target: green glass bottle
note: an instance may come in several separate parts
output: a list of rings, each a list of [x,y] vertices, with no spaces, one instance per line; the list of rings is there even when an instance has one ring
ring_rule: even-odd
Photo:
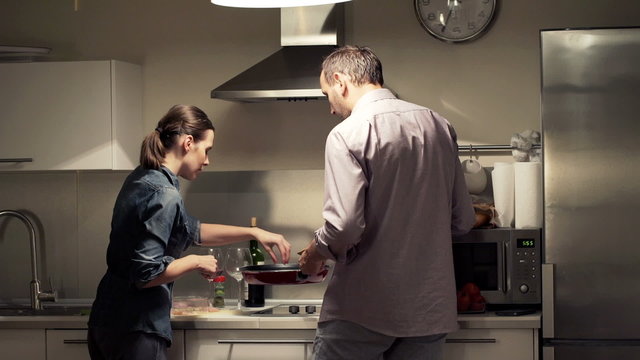
[[[248,293],[246,301],[245,306],[250,307],[261,307],[265,305],[265,290],[264,285],[256,285],[248,284]],[[252,259],[252,265],[265,265],[265,258],[257,240],[253,239],[250,242],[250,252]],[[251,217],[251,227],[257,227],[257,222],[255,217]]]

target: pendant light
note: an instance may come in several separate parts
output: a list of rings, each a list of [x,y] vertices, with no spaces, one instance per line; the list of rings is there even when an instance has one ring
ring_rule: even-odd
[[[322,5],[345,2],[349,1],[351,0],[211,0],[211,3],[222,6],[246,8],[272,8],[295,7],[307,6]]]

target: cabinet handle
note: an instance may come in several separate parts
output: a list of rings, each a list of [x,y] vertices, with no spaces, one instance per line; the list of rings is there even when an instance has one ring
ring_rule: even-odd
[[[63,344],[74,344],[72,345],[78,344],[82,345],[84,344],[88,344],[88,341],[85,339],[64,339],[63,342]]]
[[[233,340],[218,340],[218,344],[313,344],[314,340],[297,339],[290,340],[268,339],[237,339]]]
[[[491,338],[487,339],[446,339],[445,342],[448,343],[471,343],[475,344],[480,343],[484,344],[487,343],[495,343],[498,341],[494,338]]]
[[[29,162],[33,162],[33,158],[0,158],[0,163],[16,163]]]

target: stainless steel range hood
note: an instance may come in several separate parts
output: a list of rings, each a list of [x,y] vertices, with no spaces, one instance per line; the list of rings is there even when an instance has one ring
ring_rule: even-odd
[[[281,8],[281,44],[283,48],[226,82],[211,91],[211,98],[233,101],[254,102],[271,101],[275,100],[298,101],[321,99],[327,99],[320,90],[319,79],[323,58],[327,55],[338,45],[342,44],[343,10],[343,4],[332,4],[328,5],[286,8]]]

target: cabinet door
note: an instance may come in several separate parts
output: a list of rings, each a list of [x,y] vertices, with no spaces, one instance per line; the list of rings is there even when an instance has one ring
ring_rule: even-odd
[[[46,360],[45,347],[45,331],[42,329],[0,329],[0,358],[5,359],[18,359],[41,360]]]
[[[87,344],[87,330],[82,329],[74,330],[46,330],[46,337],[47,359],[83,360],[90,360]]]
[[[126,156],[133,158],[136,164],[141,138],[141,78],[139,66],[115,61],[82,61],[74,62],[0,63],[0,107],[2,111],[0,118],[0,159],[32,158],[33,162],[9,163],[0,163],[0,170],[72,170],[95,169],[132,168],[127,162],[123,165],[119,159],[126,152],[135,152]],[[124,143],[117,136],[123,136]]]
[[[185,330],[186,360],[254,360],[258,358],[265,360],[298,360],[311,358],[311,345],[315,336],[315,330]]]
[[[537,349],[536,338],[533,329],[463,329],[448,335],[446,342],[444,352],[444,360],[493,360],[498,359],[521,360],[533,360],[537,359]]]
[[[111,82],[109,61],[89,61],[85,62],[67,62],[0,64],[0,76],[3,80],[0,90],[0,102],[3,113],[0,123],[0,158],[33,158],[33,162],[24,164],[21,168],[25,170],[52,170],[73,169],[86,166],[86,162],[105,164],[111,162]]]
[[[87,344],[87,329],[75,329],[73,330],[46,330],[46,349],[47,359],[84,360],[90,360]],[[173,332],[173,341],[172,345],[168,350],[168,360],[184,360],[184,333],[181,329]]]

